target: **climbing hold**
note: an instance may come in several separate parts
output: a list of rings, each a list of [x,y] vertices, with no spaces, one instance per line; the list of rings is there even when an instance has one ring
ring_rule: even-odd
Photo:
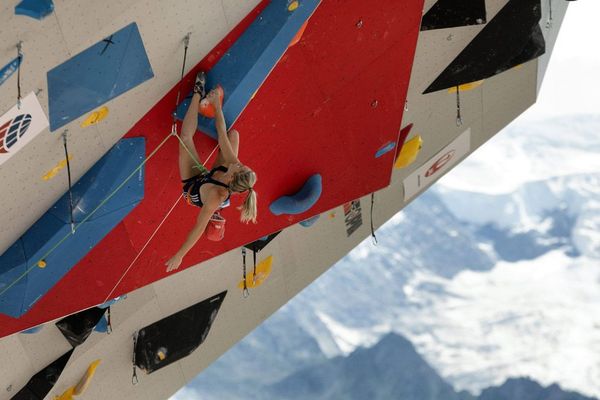
[[[34,334],[40,331],[43,327],[43,325],[40,325],[23,331],[20,333],[25,334]]]
[[[94,307],[68,316],[54,323],[61,332],[67,341],[74,347],[81,345],[91,334],[92,332],[103,318],[107,310],[96,307]],[[101,325],[97,330],[106,332],[108,325],[106,320],[104,326]]]
[[[137,333],[137,339],[134,345],[134,364],[149,374],[183,358],[189,355],[205,341],[216,318],[221,305],[227,292],[225,291],[168,316],[141,329]],[[160,359],[161,351],[164,358]]]
[[[44,260],[39,260],[37,263],[37,265],[38,267],[43,269],[44,268],[48,265],[47,264]]]
[[[463,84],[458,86],[458,90],[462,92],[472,90],[477,88],[483,84],[484,80],[480,80],[474,82]],[[449,93],[453,94],[457,92],[457,86],[455,86],[448,89],[448,93]]]
[[[84,393],[91,381],[99,364],[102,361],[98,359],[92,362],[88,367],[84,375],[79,382],[75,387],[73,394],[78,396]]]
[[[24,387],[10,399],[42,399],[46,397],[59,379],[66,365],[72,354],[74,349],[71,349],[60,357],[48,365],[30,378]]]
[[[101,40],[47,72],[48,102],[50,121],[50,130],[54,131],[116,97],[136,87],[154,76],[137,24],[133,22],[112,34],[105,40]]]
[[[310,218],[300,222],[299,224],[304,227],[309,227],[313,225],[320,217],[320,215],[317,215]]]
[[[309,178],[298,192],[289,196],[283,196],[271,203],[270,210],[274,215],[289,214],[300,214],[310,209],[317,202],[321,195],[322,191],[322,178],[320,174],[315,174]]]
[[[295,45],[300,41],[305,30],[308,24],[308,21],[306,21],[301,27],[296,34],[292,40],[289,45],[289,47],[291,47]]]
[[[396,147],[396,144],[393,142],[388,142],[377,151],[375,155],[375,158],[378,158],[391,151]]]
[[[163,347],[162,347],[158,349],[156,353],[156,356],[159,361],[163,361],[166,359],[167,355],[167,349]]]
[[[297,1],[292,1],[288,6],[288,11],[293,12],[291,11],[295,11],[298,8],[299,4],[299,2]]]
[[[198,112],[202,115],[208,118],[214,118],[216,111],[213,105],[209,103],[209,102],[206,98],[201,100]],[[219,84],[215,89],[218,93],[221,105],[222,107],[224,96],[224,90]]]
[[[422,147],[422,139],[420,135],[418,135],[413,138],[404,144],[398,156],[394,165],[394,168],[398,169],[406,167],[411,164],[415,161],[418,154]]]
[[[256,276],[252,273],[247,274],[246,279],[246,288],[254,288],[260,286],[269,276],[272,270],[273,256],[269,256],[264,260],[260,262],[256,265]],[[242,279],[238,284],[238,288],[243,289],[244,287],[244,282]]]
[[[109,111],[108,107],[104,106],[99,109],[93,112],[82,122],[80,126],[83,128],[93,125],[103,120],[108,115]]]
[[[52,0],[23,0],[15,6],[15,14],[27,16],[40,20],[50,14],[54,9],[54,5]]]
[[[66,158],[62,160],[58,163],[58,164],[46,173],[42,178],[45,182],[51,179],[57,175],[61,170],[67,166],[67,160]],[[70,153],[68,158],[70,162],[73,158],[71,154]]]
[[[72,400],[74,396],[79,396],[83,394],[86,390],[90,383],[101,360],[94,360],[88,367],[84,375],[80,380],[78,384],[74,387],[70,387],[64,392],[59,396],[54,397],[54,400]]]

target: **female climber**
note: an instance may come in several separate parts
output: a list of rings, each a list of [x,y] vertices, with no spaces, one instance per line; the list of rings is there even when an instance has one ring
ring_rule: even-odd
[[[217,91],[213,90],[206,96],[205,88],[206,76],[201,71],[197,76],[190,105],[186,113],[182,124],[181,137],[183,144],[179,143],[179,166],[183,187],[183,193],[190,204],[201,207],[196,223],[179,250],[173,257],[166,262],[167,272],[177,269],[180,265],[183,258],[203,234],[213,213],[226,206],[231,195],[246,193],[246,197],[241,208],[241,221],[247,223],[251,221],[256,223],[257,209],[256,193],[253,188],[257,179],[256,173],[240,162],[238,158],[239,142],[239,132],[233,128],[228,133],[221,105],[221,100]],[[198,111],[200,102],[205,97],[215,108],[215,123],[218,136],[219,153],[210,171],[196,163],[199,158],[194,145],[193,137],[197,128]]]

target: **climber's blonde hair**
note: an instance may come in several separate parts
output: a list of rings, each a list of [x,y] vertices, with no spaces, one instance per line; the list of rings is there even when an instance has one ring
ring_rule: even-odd
[[[240,193],[248,191],[248,194],[244,202],[240,208],[241,212],[241,216],[240,218],[242,222],[247,223],[251,221],[256,224],[257,210],[257,195],[253,188],[257,179],[256,173],[248,169],[246,170],[235,173],[232,180],[229,185],[230,191]]]

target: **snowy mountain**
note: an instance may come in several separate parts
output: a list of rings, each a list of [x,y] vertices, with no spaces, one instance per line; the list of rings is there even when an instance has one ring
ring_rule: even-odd
[[[475,395],[510,378],[528,376],[545,385],[557,384],[586,395],[600,397],[600,294],[600,117],[550,121],[545,124],[512,126],[482,147],[435,186],[378,230],[379,246],[365,241],[196,379],[182,393],[198,393],[201,399],[234,398],[261,398],[264,388],[315,364],[353,353],[357,348],[373,346],[390,332],[398,332],[411,341],[417,351],[455,390],[468,390]]]
[[[562,390],[559,385],[554,384],[544,388],[536,382],[527,378],[509,379],[500,386],[485,388],[477,398],[465,392],[458,393],[447,383],[417,353],[411,343],[404,338],[395,334],[388,334],[372,348],[359,348],[347,357],[336,357],[323,363],[302,369],[280,382],[265,389],[265,398],[288,400],[300,399],[329,400],[341,399],[352,400],[387,400],[391,399],[414,400],[596,400],[579,394]]]

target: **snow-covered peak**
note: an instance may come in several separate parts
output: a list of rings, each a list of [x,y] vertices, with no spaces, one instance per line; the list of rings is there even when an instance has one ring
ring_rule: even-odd
[[[440,187],[464,191],[491,194],[504,194],[514,192],[520,186],[528,182],[546,180],[555,177],[596,172],[600,172],[600,115],[588,115],[537,122],[519,122],[512,124],[481,147],[439,181]]]

